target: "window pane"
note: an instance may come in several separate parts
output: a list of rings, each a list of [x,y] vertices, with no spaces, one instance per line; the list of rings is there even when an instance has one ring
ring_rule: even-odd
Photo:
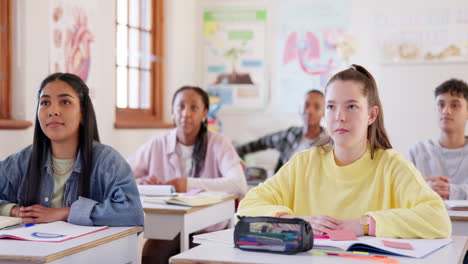
[[[126,66],[128,63],[128,29],[126,26],[118,25],[117,28],[117,64],[120,66]]]
[[[130,29],[129,34],[129,41],[130,45],[129,50],[129,65],[133,67],[138,67],[139,65],[139,48],[140,50],[139,42],[140,34],[139,30],[135,29]]]
[[[150,107],[151,98],[150,89],[150,71],[141,71],[141,99],[140,97],[141,107],[143,109],[149,109]]]
[[[117,5],[117,22],[120,24],[126,25],[128,22],[128,4],[127,0],[118,0]]]
[[[127,92],[128,83],[127,80],[127,68],[125,67],[119,67],[118,65],[117,70],[117,107],[120,108],[127,108],[127,97],[128,99]]]
[[[139,4],[140,0],[129,0],[129,6],[130,10],[129,17],[129,25],[136,27],[139,27],[140,25],[139,20],[140,22],[140,12],[139,8],[140,8]]]
[[[129,71],[129,108],[138,109],[139,107],[139,88],[140,90],[139,83],[139,71],[136,69],[132,69],[132,67]]]
[[[152,7],[151,5],[152,1],[150,0],[142,0],[141,17],[141,26],[142,28],[147,30],[151,30],[151,17],[152,11],[151,13]]]
[[[145,32],[141,32],[142,39],[141,40],[142,51],[141,52],[141,67],[144,69],[150,69],[151,51],[150,46],[151,48],[151,42],[150,33]]]

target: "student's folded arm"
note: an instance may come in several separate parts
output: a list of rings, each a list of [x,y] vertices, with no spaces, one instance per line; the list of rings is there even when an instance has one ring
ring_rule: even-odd
[[[468,200],[468,184],[450,184],[450,194],[449,198],[452,200]]]
[[[445,238],[451,236],[451,222],[442,200],[439,195],[432,190],[424,181],[417,170],[412,166],[401,166],[390,172],[395,175],[392,183],[393,187],[392,202],[396,208],[377,211],[368,212],[368,215],[372,216],[376,223],[376,236],[382,237],[405,238],[422,238],[426,239]]]
[[[103,186],[96,187],[103,189],[104,196],[101,202],[89,198],[81,197],[72,204],[68,220],[70,223],[82,225],[89,225],[130,226],[143,226],[143,211],[135,181],[133,177],[131,169],[122,157],[114,162],[112,164],[101,177],[100,182]]]
[[[270,216],[275,217],[280,213],[284,213],[294,215],[292,208],[293,201],[294,187],[293,181],[295,180],[288,163],[277,172],[274,176],[258,186],[250,190],[245,197],[240,203],[238,208],[237,215],[242,216]]]
[[[24,172],[22,167],[20,163],[27,159],[24,157],[23,153],[17,153],[10,156],[4,160],[0,162],[0,216],[10,216],[10,212],[13,207],[17,205],[13,202],[16,202],[20,179]]]
[[[257,139],[241,145],[236,146],[236,150],[238,154],[242,157],[247,154],[252,153],[259,151],[264,150],[271,148],[275,148],[279,143],[279,141],[284,133],[284,131],[279,131],[259,138]]]
[[[201,189],[209,191],[215,191],[226,192],[236,194],[243,196],[247,193],[248,186],[247,185],[243,167],[240,163],[231,167],[223,177],[219,178],[187,178],[187,190],[197,189]]]

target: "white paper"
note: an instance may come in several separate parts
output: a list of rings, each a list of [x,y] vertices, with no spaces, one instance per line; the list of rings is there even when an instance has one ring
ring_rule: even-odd
[[[173,186],[171,185],[137,185],[140,196],[168,196],[173,195],[175,194],[175,190]]]

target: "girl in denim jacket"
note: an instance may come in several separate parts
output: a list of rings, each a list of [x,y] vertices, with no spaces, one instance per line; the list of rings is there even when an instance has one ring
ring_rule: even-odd
[[[130,167],[120,154],[111,147],[100,144],[95,114],[89,95],[89,88],[78,76],[66,73],[56,73],[47,77],[41,84],[38,94],[38,101],[33,144],[0,162],[0,214],[22,218],[24,223],[46,223],[56,221],[67,221],[74,224],[85,225],[133,226],[143,225],[143,212],[136,185]]]

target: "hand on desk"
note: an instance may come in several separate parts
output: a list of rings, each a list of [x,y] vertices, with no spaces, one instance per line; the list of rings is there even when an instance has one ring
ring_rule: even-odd
[[[280,217],[289,218],[300,218],[310,223],[312,227],[314,235],[319,235],[317,236],[325,235],[332,230],[344,230],[342,229],[352,230],[356,236],[364,236],[364,231],[362,226],[360,223],[360,218],[352,219],[346,219],[342,220],[338,219],[328,216],[324,215],[314,216],[302,216],[300,217],[288,215],[283,215]]]
[[[168,185],[173,185],[176,191],[176,192],[183,193],[187,192],[187,178],[178,178],[171,180],[163,184]]]
[[[316,216],[301,216],[301,217],[289,215],[283,215],[280,217],[287,218],[300,218],[310,223],[312,227],[314,235],[323,235],[327,234],[330,230],[335,230],[342,229],[339,227],[343,224],[343,220],[336,219],[329,216],[322,215]]]
[[[136,180],[137,184],[142,185],[159,185],[164,183],[157,178],[158,177],[152,176],[144,176],[146,177],[137,178]]]
[[[450,180],[451,179],[446,176],[430,176],[425,178],[426,181],[432,189],[438,193],[442,198],[442,199],[447,200],[449,199],[450,191]]]
[[[26,207],[20,207],[16,206],[11,210],[10,215],[15,217],[19,217],[23,219],[23,223],[46,223],[58,221],[67,221],[70,210],[70,207],[65,208],[51,208],[45,207],[37,204],[32,206]]]

